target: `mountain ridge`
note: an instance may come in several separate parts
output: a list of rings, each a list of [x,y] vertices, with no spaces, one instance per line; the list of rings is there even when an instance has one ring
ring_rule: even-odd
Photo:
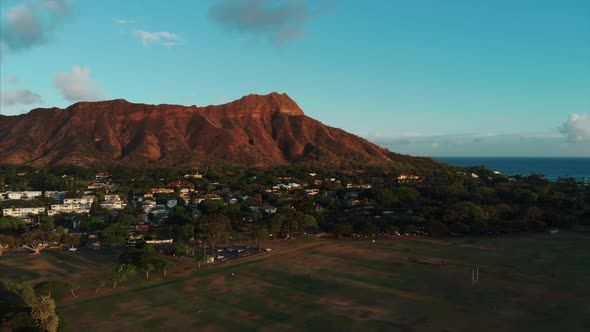
[[[329,126],[307,116],[294,100],[287,95],[274,92],[266,95],[251,94],[223,105],[209,105],[204,107],[163,104],[155,105],[135,103],[122,99],[92,102],[78,102],[66,108],[36,108],[26,114],[0,117],[0,164],[26,164],[37,166],[72,164],[83,166],[98,165],[143,165],[157,164],[169,166],[195,166],[214,163],[230,163],[253,167],[271,166],[305,162],[329,165],[359,164],[363,165],[392,164],[411,166],[416,163],[433,165],[437,162],[424,158],[412,157],[394,153],[357,136]]]

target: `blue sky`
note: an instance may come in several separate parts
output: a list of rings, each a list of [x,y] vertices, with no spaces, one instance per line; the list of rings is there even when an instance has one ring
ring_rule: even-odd
[[[221,104],[251,93],[287,92],[311,116],[329,125],[342,128],[398,152],[432,156],[590,156],[590,2],[581,0],[480,0],[351,1],[261,0],[158,1],[146,0],[1,0],[0,49],[1,114],[20,114],[37,107],[65,107],[77,101],[123,98],[134,102],[197,105]]]

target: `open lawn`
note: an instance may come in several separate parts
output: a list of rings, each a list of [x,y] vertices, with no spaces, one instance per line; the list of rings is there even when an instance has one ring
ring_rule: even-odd
[[[105,278],[114,264],[115,253],[86,251],[74,254],[62,253],[44,253],[37,257],[0,257],[1,275],[26,280],[44,280],[50,278],[79,279],[82,286],[79,298],[63,298],[58,305],[72,331],[189,331],[285,331],[289,330],[388,331],[590,331],[590,236],[570,233],[492,238],[437,240],[426,238],[404,238],[368,240],[346,240],[270,241],[271,252],[204,268],[199,271],[188,270],[188,261],[179,261],[174,272],[165,277],[155,276],[147,281],[140,275],[114,289],[103,289],[96,295],[91,287],[96,278]],[[471,283],[471,268],[479,266],[481,284],[474,288]]]

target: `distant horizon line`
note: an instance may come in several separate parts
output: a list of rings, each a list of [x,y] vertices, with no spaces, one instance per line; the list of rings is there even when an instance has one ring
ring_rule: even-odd
[[[482,159],[503,158],[512,158],[531,159],[535,158],[558,159],[590,159],[590,156],[585,157],[583,156],[429,156],[432,158],[478,158]]]

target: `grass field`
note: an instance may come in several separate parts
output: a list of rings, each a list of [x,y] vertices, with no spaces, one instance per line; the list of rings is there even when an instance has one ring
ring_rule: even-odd
[[[194,271],[189,270],[188,262],[180,262],[174,272],[166,277],[157,276],[146,281],[138,275],[136,279],[122,284],[116,290],[106,289],[95,295],[91,285],[96,278],[105,278],[114,263],[111,252],[82,252],[77,254],[45,253],[38,257],[0,257],[1,276],[40,281],[50,278],[79,279],[83,288],[78,298],[67,297],[60,301],[59,307],[72,331],[189,331],[286,331],[290,330],[347,331],[590,331],[590,236],[571,233],[561,233],[556,235],[541,234],[513,237],[443,240],[401,238],[370,240],[323,240],[270,242],[271,252]],[[480,285],[474,288],[471,284],[471,268],[478,265],[480,272]]]

